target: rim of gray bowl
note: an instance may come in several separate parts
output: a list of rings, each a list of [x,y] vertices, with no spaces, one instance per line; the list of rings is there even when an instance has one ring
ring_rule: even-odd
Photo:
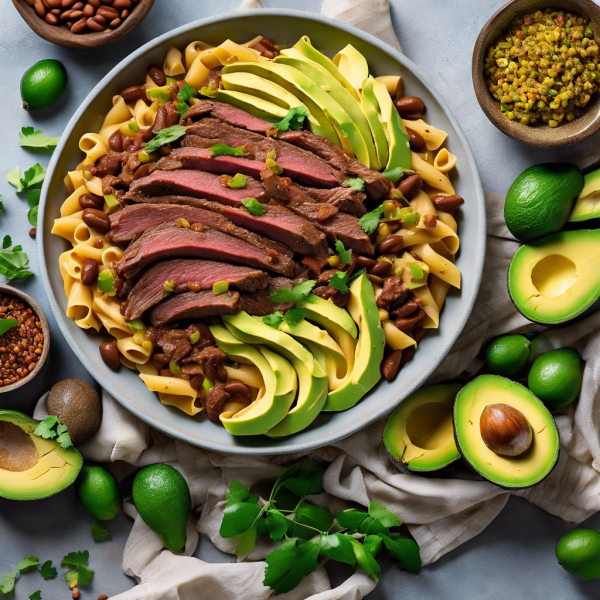
[[[484,194],[474,155],[458,122],[444,99],[425,75],[405,55],[360,29],[332,19],[308,12],[288,9],[252,9],[241,11],[232,11],[216,16],[204,18],[172,30],[143,45],[119,63],[94,87],[69,121],[47,169],[48,174],[43,185],[40,202],[40,213],[44,219],[50,181],[54,176],[54,170],[70,132],[99,92],[110,83],[119,71],[140,59],[147,51],[164,43],[174,37],[202,27],[233,19],[240,21],[247,17],[266,16],[304,19],[327,25],[357,37],[387,54],[405,68],[409,68],[414,76],[432,93],[455,129],[470,164],[478,211],[481,217],[481,226],[471,252],[475,252],[478,259],[475,271],[469,274],[475,281],[472,296],[464,300],[468,305],[447,343],[447,348],[436,357],[429,369],[424,371],[403,393],[403,399],[422,386],[446,356],[461,333],[472,311],[480,287],[486,251],[486,218]],[[329,445],[350,436],[391,412],[402,400],[392,402],[373,412],[363,421],[355,422],[316,441],[294,442],[294,435],[279,441],[277,446],[254,447],[242,445],[228,446],[196,438],[145,414],[118,392],[109,380],[100,375],[84,355],[66,327],[65,316],[56,301],[50,281],[44,250],[45,227],[38,229],[38,253],[44,287],[53,313],[64,337],[76,356],[94,379],[125,408],[147,424],[175,438],[206,449],[231,454],[255,455],[284,454],[305,452]]]

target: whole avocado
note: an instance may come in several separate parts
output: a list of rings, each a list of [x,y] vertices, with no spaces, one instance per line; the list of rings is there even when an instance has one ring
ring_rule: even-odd
[[[577,166],[566,163],[546,163],[529,167],[517,177],[507,193],[504,210],[504,216],[508,229],[514,237],[523,242],[531,242],[560,230],[568,219],[573,203],[583,188],[584,180],[581,171]]]

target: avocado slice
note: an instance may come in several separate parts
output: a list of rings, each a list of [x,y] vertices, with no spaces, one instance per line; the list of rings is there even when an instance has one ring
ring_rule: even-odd
[[[146,93],[149,98],[153,99],[166,104],[170,101],[171,89],[170,83],[164,86],[148,89]]]
[[[356,340],[358,336],[357,328],[355,323],[350,315],[345,309],[338,307],[330,301],[311,293],[304,299],[297,302],[296,306],[305,310],[307,319],[316,323],[329,331],[332,326],[342,327],[352,338]],[[333,336],[338,342],[337,337]]]
[[[227,430],[234,435],[258,435],[262,434],[279,422],[286,416],[295,398],[297,386],[297,376],[290,363],[280,356],[261,346],[255,347],[245,343],[238,339],[222,324],[215,324],[209,326],[218,347],[230,358],[241,363],[253,365],[260,370],[264,383],[264,393],[248,406],[229,418],[221,417],[221,421]]]
[[[335,55],[332,61],[334,65],[338,68],[340,72],[350,83],[360,97],[363,87],[369,75],[369,69],[368,64],[364,56],[355,48],[349,44]]]
[[[327,397],[327,377],[318,361],[308,349],[289,335],[255,319],[244,312],[235,315],[222,317],[226,326],[235,337],[249,344],[262,344],[289,360],[294,368],[298,377],[298,393],[295,404],[287,414],[285,418],[265,434],[271,437],[280,437],[293,434],[307,427],[321,411]]]
[[[340,411],[351,407],[361,400],[368,391],[378,383],[381,378],[380,366],[383,359],[385,340],[385,335],[380,323],[378,308],[376,304],[374,290],[366,274],[364,272],[350,284],[348,310],[353,319],[357,323],[359,332],[358,342],[356,347],[354,364],[351,374],[339,388],[329,393],[325,406],[323,410],[330,411]]]
[[[584,176],[584,181],[583,188],[576,199],[571,213],[568,219],[569,222],[579,222],[597,218],[600,218],[600,169],[598,169]]]
[[[559,457],[559,435],[554,421],[549,411],[537,397],[522,385],[497,375],[482,375],[466,385],[457,394],[453,412],[453,422],[456,445],[466,462],[482,477],[499,486],[511,489],[525,488],[540,482],[551,472]],[[529,423],[533,436],[533,440],[528,450],[519,456],[504,456],[490,450],[483,440],[480,424],[482,414],[489,405],[508,405],[521,413]]]
[[[384,446],[391,461],[400,471],[417,473],[436,471],[461,458],[455,443],[452,422],[452,408],[456,395],[461,388],[462,384],[442,384],[422,388],[412,394],[397,407],[388,418],[383,435]]]
[[[383,125],[379,115],[379,105],[373,90],[373,82],[376,80],[370,75],[365,82],[362,90],[361,101],[361,107],[368,121],[374,141],[379,162],[382,168],[388,164],[389,156],[389,145]]]
[[[279,121],[287,115],[288,110],[277,105],[247,93],[221,89],[217,91],[216,99],[221,102],[227,103],[235,106],[259,118],[272,123]]]
[[[348,115],[356,126],[364,143],[355,147],[355,153],[358,159],[371,168],[377,170],[381,168],[374,145],[369,124],[358,101],[323,67],[304,58],[298,58],[289,56],[279,56],[274,59],[275,63],[288,65],[300,71],[336,101]]]
[[[63,449],[55,440],[42,438],[34,433],[39,422],[20,412],[8,410],[0,410],[0,497],[16,500],[34,500],[49,497],[65,489],[74,482],[82,467],[83,460],[79,452],[74,448]]]
[[[544,324],[561,324],[578,317],[587,311],[598,307],[600,295],[600,230],[560,231],[531,244],[522,246],[516,253],[509,268],[508,279],[509,293],[516,308],[529,320]]]
[[[364,155],[364,141],[358,129],[349,116],[338,103],[326,92],[314,83],[304,74],[291,66],[273,62],[263,63],[240,63],[229,64],[223,68],[223,73],[240,72],[249,72],[270,80],[285,88],[291,93],[297,95],[319,122],[320,126],[325,130],[325,123],[329,122],[332,127],[330,134],[325,136],[339,145],[351,156],[355,156],[356,152]],[[325,122],[316,111],[326,116]]]

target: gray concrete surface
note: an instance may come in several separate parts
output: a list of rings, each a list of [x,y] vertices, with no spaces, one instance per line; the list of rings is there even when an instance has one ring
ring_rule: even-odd
[[[237,8],[239,0],[157,0],[147,19],[130,35],[107,48],[91,51],[76,51],[55,46],[35,36],[20,17],[9,0],[0,0],[0,79],[3,83],[1,100],[0,188],[6,211],[0,215],[0,235],[11,234],[15,243],[21,243],[29,254],[33,271],[39,271],[35,241],[28,238],[27,199],[19,198],[6,180],[6,173],[16,165],[26,169],[37,161],[46,166],[49,156],[20,148],[17,139],[21,127],[32,125],[56,137],[94,84],[131,50],[162,33],[193,20]],[[572,527],[518,499],[511,499],[502,514],[479,536],[424,570],[417,577],[398,571],[392,563],[385,563],[380,584],[369,598],[384,600],[395,598],[449,600],[560,600],[600,598],[598,583],[579,581],[567,575],[554,561],[554,544]],[[483,116],[474,99],[470,75],[471,52],[479,29],[504,0],[392,0],[393,21],[405,53],[444,91],[466,133],[477,158],[484,187],[490,191],[505,192],[516,175],[532,163],[580,157],[599,141],[559,151],[542,151],[526,148],[504,137]],[[115,538],[112,543],[96,544],[88,533],[91,519],[76,501],[72,488],[48,500],[20,503],[0,499],[0,574],[13,570],[17,561],[32,554],[57,563],[69,551],[89,549],[96,574],[92,585],[82,591],[82,598],[96,598],[101,592],[112,596],[136,584],[121,571],[121,554],[132,522],[122,514],[107,525]],[[39,276],[16,283],[39,302],[47,314],[53,334],[51,353],[43,372],[34,382],[15,392],[0,396],[0,407],[31,412],[38,397],[55,382],[66,377],[78,377],[93,382],[62,339],[49,309]],[[19,81],[26,69],[42,58],[59,58],[66,66],[70,77],[67,92],[58,104],[37,114],[25,114],[20,107]],[[40,588],[44,600],[57,600],[71,597],[66,584],[59,579],[46,582],[38,574],[24,575],[16,585],[16,600],[23,600]],[[266,6],[318,11],[321,0],[263,0]],[[196,555],[206,561],[228,561],[232,557],[221,554],[205,539],[201,539]],[[596,515],[584,525],[600,529],[600,515]],[[331,573],[335,582],[341,580],[346,574],[343,570]],[[67,570],[59,567],[59,577]]]

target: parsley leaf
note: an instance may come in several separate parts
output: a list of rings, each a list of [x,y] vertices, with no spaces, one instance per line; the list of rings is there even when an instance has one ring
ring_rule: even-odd
[[[51,138],[43,135],[41,130],[35,131],[33,127],[23,127],[19,135],[19,144],[23,147],[47,149],[56,147],[60,139],[60,137]]]
[[[341,271],[337,271],[330,279],[328,283],[330,286],[344,294],[349,291],[348,285],[350,278],[345,272]]]
[[[21,192],[24,188],[21,182],[20,167],[16,167],[7,173],[7,178],[8,182],[12,185],[17,188],[17,192]]]
[[[57,436],[56,441],[60,445],[62,449],[67,449],[73,445],[72,441],[65,425],[59,424],[57,427]]]
[[[24,188],[28,188],[32,186],[43,182],[45,177],[46,172],[39,163],[37,163],[24,172],[21,182]]]
[[[241,200],[241,202],[246,209],[254,216],[261,216],[265,214],[266,210],[264,206],[257,200],[253,198],[246,198]]]
[[[228,506],[237,503],[242,502],[248,499],[250,495],[249,490],[239,482],[235,480],[229,481],[228,492],[226,495],[227,503]]]
[[[9,280],[27,277],[33,274],[29,269],[29,260],[27,255],[22,249],[20,245],[12,247],[12,241],[9,235],[6,235],[3,240],[2,249],[0,252],[0,275],[4,276]]]
[[[351,263],[352,250],[350,249],[346,250],[343,244],[340,240],[336,240],[335,244],[335,248],[342,263],[346,265],[350,265]]]
[[[39,558],[34,556],[30,556],[21,560],[17,563],[16,568],[20,573],[27,573],[37,569],[39,564]]]
[[[244,146],[236,147],[232,147],[226,144],[222,143],[218,143],[210,148],[211,154],[211,158],[214,158],[216,156],[234,156],[243,157],[244,151]]]
[[[180,125],[174,125],[160,131],[148,142],[144,146],[144,150],[149,153],[156,151],[160,147],[164,145],[175,141],[181,138],[185,133],[187,128]]]
[[[9,330],[13,327],[19,325],[18,321],[14,319],[0,319],[0,336],[7,332]]]
[[[48,560],[42,564],[40,568],[40,572],[44,580],[48,580],[53,579],[57,576],[57,569],[52,566],[52,561]]]
[[[380,219],[383,214],[383,207],[382,205],[367,213],[360,218],[358,223],[365,233],[369,235],[373,233],[377,228]]]
[[[42,600],[41,593],[41,591],[37,590],[39,591],[36,591],[31,595],[29,597],[30,600]]]
[[[2,577],[2,585],[0,585],[0,591],[4,594],[9,594],[13,592],[16,579],[20,576],[18,571],[14,572],[5,573]]]
[[[84,587],[90,583],[93,577],[94,571],[89,568],[89,553],[86,549],[85,551],[71,552],[63,558],[61,564],[75,568],[63,576],[68,583],[70,588],[79,587]]]
[[[284,316],[279,310],[273,313],[262,317],[263,322],[272,327],[278,329],[280,324],[284,321]]]
[[[350,178],[345,181],[342,185],[344,187],[348,187],[355,190],[359,191],[363,191],[365,188],[365,183],[363,179],[356,177],[358,178]]]
[[[112,540],[112,536],[108,530],[103,524],[98,521],[93,521],[90,526],[91,534],[95,541],[99,542],[110,541]]]
[[[272,302],[277,303],[297,302],[306,298],[316,284],[316,280],[308,280],[299,284],[292,288],[282,287],[270,292],[270,298]]]
[[[188,103],[195,93],[195,89],[185,80],[183,88],[180,89],[177,95],[177,98],[179,101]]]
[[[61,424],[59,418],[53,415],[50,415],[40,422],[34,431],[35,434],[45,439],[55,439],[60,444],[61,448],[66,449],[73,445],[72,441],[67,431],[67,427],[65,425]]]
[[[304,105],[300,105],[291,108],[286,115],[280,122],[274,123],[274,126],[281,131],[287,131],[290,129],[295,130],[299,130],[308,114],[308,110]]]
[[[298,308],[294,308],[287,311],[284,318],[286,322],[293,323],[298,323],[305,319],[306,315],[305,309]]]

